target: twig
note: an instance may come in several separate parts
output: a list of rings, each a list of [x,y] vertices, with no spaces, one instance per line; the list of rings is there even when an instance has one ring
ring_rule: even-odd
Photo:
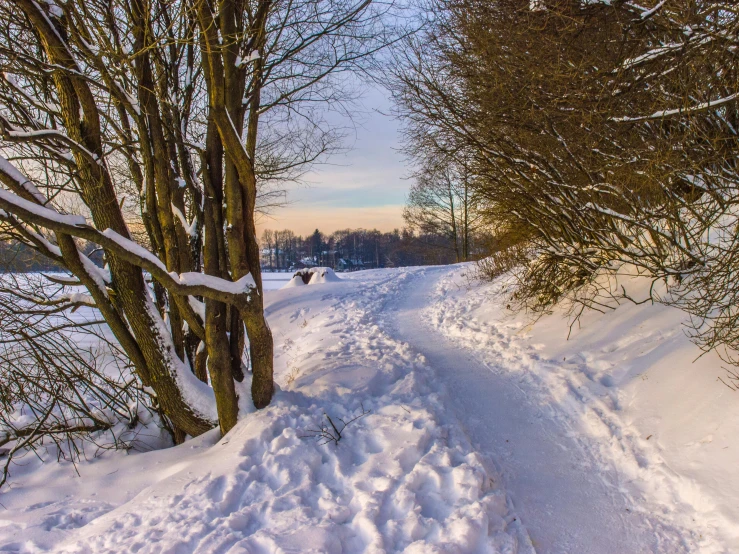
[[[345,422],[342,418],[338,418],[342,425],[339,429],[330,416],[324,412],[324,415],[330,426],[323,423],[319,429],[309,429],[306,434],[300,436],[300,438],[314,438],[319,441],[321,445],[331,442],[337,445],[343,436],[343,432],[348,425],[369,414],[372,410],[365,410],[363,404],[361,404],[362,413]]]

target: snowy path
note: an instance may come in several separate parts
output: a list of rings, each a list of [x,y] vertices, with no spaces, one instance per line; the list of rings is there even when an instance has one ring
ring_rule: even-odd
[[[419,270],[364,272],[336,282],[271,291],[266,310],[275,339],[276,380],[280,387],[270,407],[256,412],[250,407],[247,378],[241,386],[242,415],[237,426],[220,441],[216,430],[174,448],[122,457],[117,452],[79,464],[79,479],[68,464],[47,464],[20,475],[2,501],[9,509],[0,512],[0,550],[28,554],[46,551],[85,554],[161,553],[194,554],[308,554],[426,554],[446,552],[465,554],[532,554],[528,534],[511,511],[508,499],[489,463],[475,452],[457,421],[445,411],[446,400],[424,359],[411,346],[391,338],[383,327],[386,312]],[[314,439],[329,414],[335,422],[355,420],[336,443]]]
[[[500,357],[481,348],[474,352],[447,338],[428,323],[428,315],[421,308],[430,304],[439,279],[450,272],[448,267],[419,272],[417,278],[400,293],[390,318],[395,337],[408,342],[424,355],[447,390],[450,403],[448,407],[465,425],[473,444],[481,453],[491,456],[499,466],[506,489],[539,554],[552,553],[615,554],[653,552],[677,553],[693,551],[681,537],[682,533],[643,513],[635,512],[628,485],[616,469],[593,457],[586,438],[580,434],[576,423],[560,413],[553,413],[551,405],[544,406],[539,402],[540,392],[530,380],[521,379],[520,368],[488,366],[484,359],[500,362]]]
[[[270,408],[253,413],[246,380],[240,387],[243,411],[237,427],[221,440],[214,431],[172,449],[101,453],[77,465],[23,460],[0,498],[0,551],[27,554],[52,551],[85,554],[229,553],[234,554],[314,553],[347,554],[531,554],[532,541],[538,554],[725,554],[739,552],[735,437],[739,435],[739,406],[727,387],[715,382],[717,365],[706,355],[699,367],[690,364],[696,349],[681,332],[675,312],[655,306],[626,306],[583,324],[581,333],[565,343],[566,321],[553,316],[530,327],[522,317],[504,313],[500,293],[506,283],[468,281],[470,264],[449,267],[384,269],[346,274],[334,282],[269,291],[266,310],[275,339],[275,376],[280,388]],[[335,444],[309,438],[328,416],[349,420],[366,411]]]

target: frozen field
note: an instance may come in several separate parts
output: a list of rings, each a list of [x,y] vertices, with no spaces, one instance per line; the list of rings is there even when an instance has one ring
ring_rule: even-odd
[[[273,273],[263,273],[262,278],[264,289],[269,291],[278,290],[284,286],[293,277],[293,272],[285,272],[287,273],[277,272]]]

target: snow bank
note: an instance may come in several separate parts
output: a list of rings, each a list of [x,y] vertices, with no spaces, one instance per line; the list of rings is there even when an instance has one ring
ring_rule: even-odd
[[[302,276],[296,274],[281,288],[285,289],[297,287],[301,286],[305,286],[307,284],[303,280]]]

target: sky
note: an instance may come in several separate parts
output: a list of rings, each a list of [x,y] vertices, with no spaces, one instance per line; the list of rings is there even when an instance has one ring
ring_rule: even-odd
[[[373,88],[366,91],[361,102],[364,114],[355,122],[356,130],[347,140],[353,145],[349,151],[331,157],[326,164],[318,166],[305,177],[305,184],[290,186],[288,193],[289,204],[258,220],[258,236],[266,229],[279,230],[288,229],[305,236],[317,229],[327,234],[340,229],[353,228],[375,228],[381,231],[390,231],[403,226],[402,211],[410,181],[404,178],[409,172],[399,151],[399,122],[389,115],[390,102],[385,91]]]

